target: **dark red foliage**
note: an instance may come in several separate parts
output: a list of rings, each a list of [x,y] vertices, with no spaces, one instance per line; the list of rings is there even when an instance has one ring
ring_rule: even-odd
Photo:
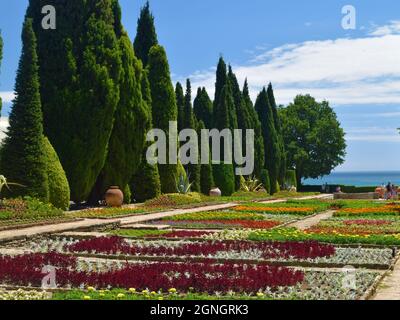
[[[187,243],[174,247],[155,245],[142,246],[130,245],[121,237],[104,237],[102,238],[95,238],[87,240],[83,240],[65,248],[71,252],[94,252],[104,254],[115,254],[120,253],[128,255],[157,256],[196,256],[205,255],[203,256],[213,255],[219,252],[230,251],[241,252],[251,250],[260,250],[264,259],[282,258],[313,259],[320,257],[328,257],[335,254],[335,246],[322,244],[314,241],[306,242],[261,242],[239,241],[211,241]]]
[[[218,265],[210,263],[191,263],[127,264],[124,268],[103,273],[91,272],[76,272],[76,260],[70,257],[51,253],[46,255],[37,254],[14,257],[0,257],[0,283],[14,285],[25,285],[40,286],[43,276],[41,272],[43,266],[48,265],[57,266],[56,282],[59,287],[71,286],[76,288],[82,285],[100,288],[106,288],[110,286],[114,288],[129,288],[157,290],[161,289],[165,291],[171,288],[175,288],[182,292],[194,287],[196,292],[208,292],[208,293],[233,291],[238,292],[256,292],[267,287],[275,288],[279,286],[294,286],[304,280],[304,272],[282,267],[259,265],[231,264]]]
[[[41,285],[41,280],[44,276],[41,269],[45,266],[52,266],[58,268],[67,269],[71,267],[75,267],[77,261],[75,257],[68,256],[52,252],[53,253],[41,254],[31,254],[13,257],[0,257],[0,280],[4,283],[15,285],[25,285],[32,284]]]

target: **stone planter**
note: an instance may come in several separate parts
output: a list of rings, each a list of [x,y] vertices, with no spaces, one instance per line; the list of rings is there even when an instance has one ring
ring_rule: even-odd
[[[214,188],[210,190],[210,194],[208,194],[212,197],[221,197],[222,195],[222,193],[220,189],[218,188]]]
[[[105,195],[105,199],[107,206],[112,207],[120,207],[123,205],[124,199],[124,195],[122,191],[120,190],[118,186],[113,186],[109,188]]]

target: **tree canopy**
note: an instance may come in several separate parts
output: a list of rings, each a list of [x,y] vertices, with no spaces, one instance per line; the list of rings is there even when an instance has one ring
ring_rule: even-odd
[[[334,111],[329,105],[328,101],[318,102],[311,95],[298,95],[290,105],[279,110],[282,122],[282,130],[287,151],[288,166],[296,170],[298,184],[300,187],[302,178],[316,178],[330,174],[333,169],[344,162],[344,158],[346,154],[346,149],[345,134],[340,124]]]
[[[17,73],[15,88],[16,97],[13,104],[9,119],[9,126],[2,150],[1,163],[1,168],[2,172],[10,181],[24,185],[22,188],[16,188],[12,195],[26,195],[37,198],[45,202],[49,202],[49,189],[46,158],[43,146],[43,116],[41,108],[39,84],[39,74],[38,59],[36,51],[36,38],[33,29],[31,19],[26,19],[23,26],[22,37],[22,52]]]
[[[143,63],[145,67],[148,65],[148,56],[151,48],[158,44],[158,40],[155,27],[154,21],[154,17],[150,10],[150,5],[148,0],[145,5],[142,9],[138,20],[137,27],[137,34],[134,41],[134,47],[136,55]]]

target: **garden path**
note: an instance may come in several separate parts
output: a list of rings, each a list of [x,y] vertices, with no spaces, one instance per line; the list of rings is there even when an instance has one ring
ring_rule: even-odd
[[[121,225],[128,225],[136,223],[143,223],[148,221],[155,220],[182,214],[227,209],[238,205],[238,203],[227,203],[225,204],[214,205],[188,209],[178,209],[170,211],[139,216],[135,216],[118,219],[111,219],[107,220],[101,219],[87,219],[80,221],[30,227],[22,229],[15,229],[0,231],[0,242],[23,239],[40,235],[66,232],[69,231],[74,231],[88,228],[105,226],[114,223],[121,223]],[[328,197],[333,195],[319,195],[317,196],[313,196],[298,198],[299,199],[319,199]],[[288,199],[277,200],[266,201],[262,203],[275,203],[286,202]]]
[[[296,228],[300,230],[305,230],[310,228],[311,227],[316,225],[323,220],[330,219],[335,211],[326,211],[304,219],[293,223],[286,226],[288,227],[292,227]]]
[[[397,261],[393,271],[387,276],[386,276],[378,287],[376,292],[372,299],[373,300],[400,300],[400,261]]]

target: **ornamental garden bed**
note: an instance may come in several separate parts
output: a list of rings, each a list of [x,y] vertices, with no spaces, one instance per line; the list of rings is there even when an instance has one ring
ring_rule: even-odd
[[[23,286],[33,289],[40,287],[43,276],[41,270],[44,265],[52,265],[57,267],[57,283],[59,287],[69,289],[54,293],[53,299],[102,299],[106,300],[113,299],[125,300],[134,299],[187,299],[191,298],[220,299],[230,298],[235,299],[335,299],[359,299],[366,293],[380,273],[375,271],[356,270],[353,275],[356,282],[355,289],[350,289],[343,286],[346,274],[342,272],[303,270],[277,266],[246,264],[236,264],[194,263],[190,262],[182,263],[159,263],[143,262],[124,264],[106,260],[102,263],[90,261],[80,261],[75,257],[54,253],[32,254],[13,257],[0,257],[0,282],[14,287]],[[35,291],[29,291],[30,295],[35,295]],[[114,297],[109,296],[118,292]]]
[[[230,210],[226,210],[222,211],[217,211],[188,214],[178,215],[173,217],[169,217],[151,222],[151,224],[158,225],[168,225],[172,228],[189,229],[214,229],[218,230],[225,229],[270,229],[297,221],[304,218],[304,215],[286,214],[262,214],[255,212],[241,212]]]
[[[337,247],[327,244],[321,244],[315,241],[303,242],[260,242],[238,241],[225,241],[153,240],[134,241],[119,237],[102,237],[83,240],[75,240],[70,238],[48,239],[39,240],[29,243],[25,247],[36,252],[57,252],[65,254],[70,254],[81,257],[129,261],[143,260],[148,261],[183,262],[187,261],[200,262],[229,263],[247,263],[305,267],[340,268],[349,265],[359,268],[378,269],[384,270],[389,268],[396,257],[391,248],[351,248]]]

